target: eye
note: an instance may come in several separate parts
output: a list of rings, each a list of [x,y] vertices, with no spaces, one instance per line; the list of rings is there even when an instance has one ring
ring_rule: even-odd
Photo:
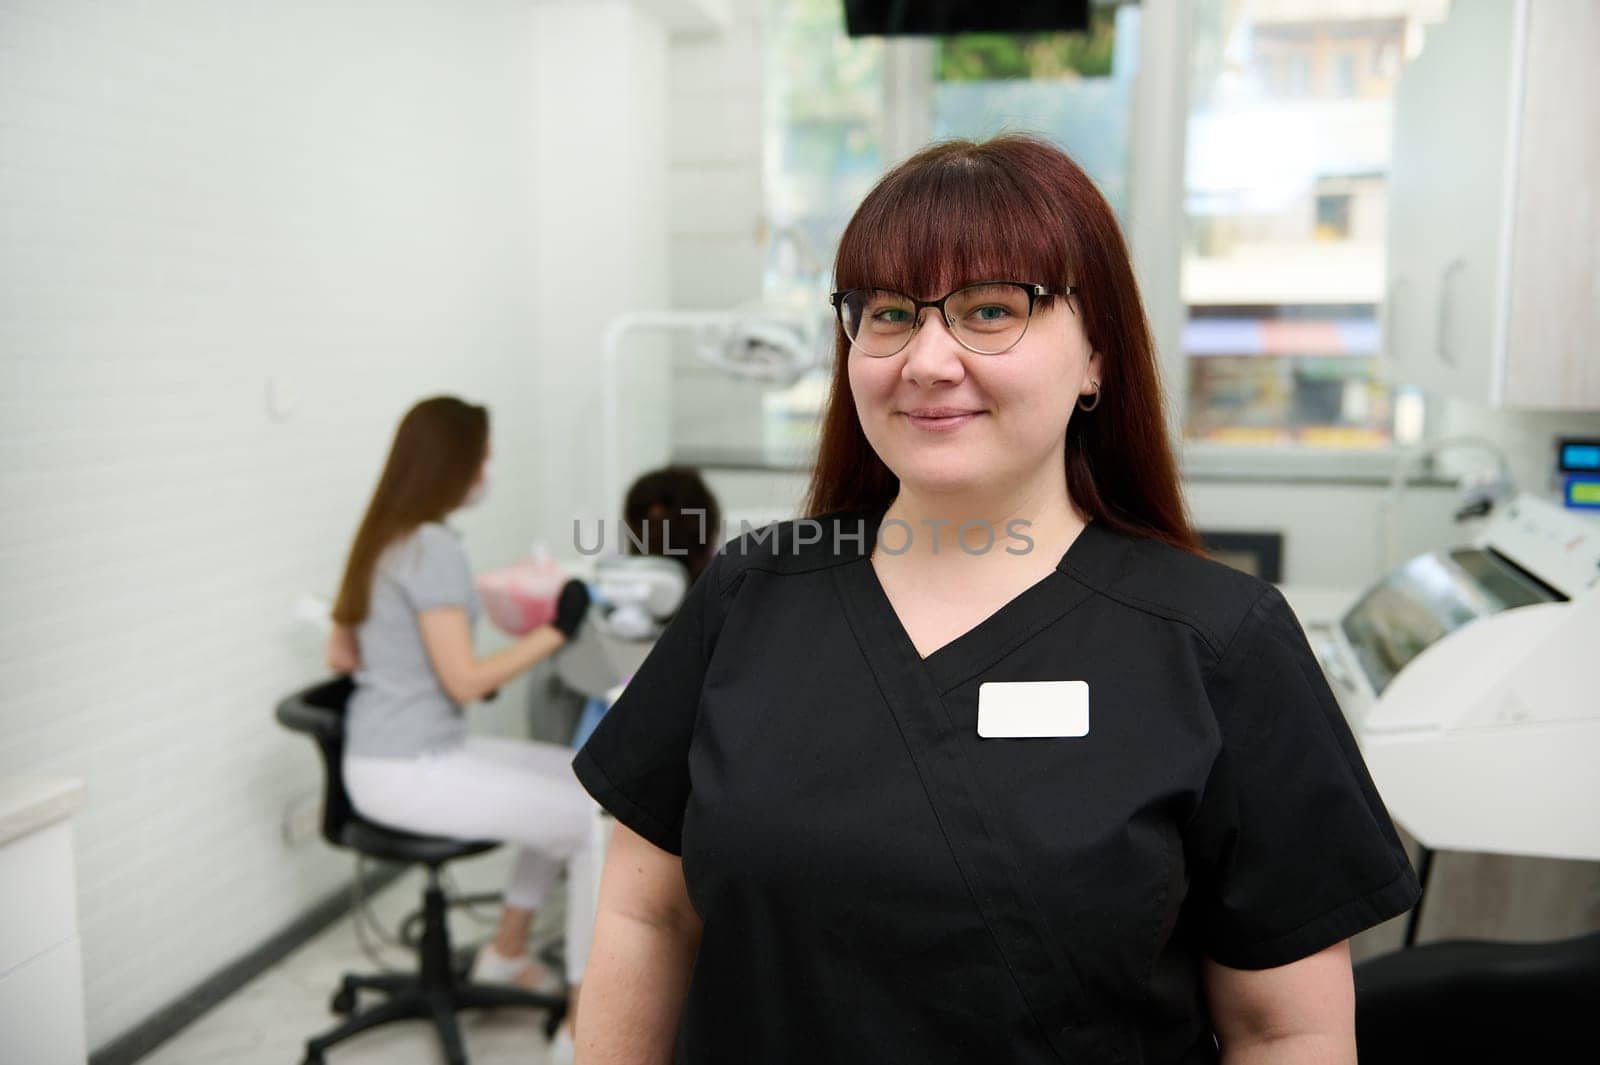
[[[998,321],[1011,314],[1010,309],[999,305],[991,304],[977,307],[971,312],[971,316],[978,320],[987,322]]]
[[[886,307],[873,311],[871,317],[876,321],[886,324],[903,324],[910,320],[909,312],[905,309],[898,307]]]

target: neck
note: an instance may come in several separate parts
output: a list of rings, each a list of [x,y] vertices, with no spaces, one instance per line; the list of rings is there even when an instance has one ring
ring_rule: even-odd
[[[934,537],[937,532],[938,557],[982,559],[985,554],[967,554],[956,541],[963,523],[986,523],[996,547],[987,554],[1002,553],[1012,528],[1018,528],[1038,544],[1049,544],[1072,538],[1088,522],[1068,494],[1064,477],[1058,474],[1053,480],[976,492],[944,493],[920,491],[903,483],[884,515],[884,521],[899,520],[911,529],[910,548],[904,554],[921,557],[934,555]],[[982,546],[988,533],[972,525],[966,541],[975,550]],[[902,528],[892,535],[897,547],[906,537]]]

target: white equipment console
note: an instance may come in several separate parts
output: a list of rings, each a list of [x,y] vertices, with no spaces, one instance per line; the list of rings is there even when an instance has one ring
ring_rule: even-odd
[[[1474,544],[1423,554],[1399,566],[1366,592],[1340,619],[1322,662],[1362,747],[1363,756],[1391,815],[1427,848],[1600,860],[1600,522],[1525,495],[1507,504]]]

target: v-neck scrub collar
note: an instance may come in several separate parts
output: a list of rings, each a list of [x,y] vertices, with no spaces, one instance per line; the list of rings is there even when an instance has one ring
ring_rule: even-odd
[[[854,562],[837,569],[840,586],[859,596],[872,621],[873,645],[886,654],[911,657],[925,669],[942,694],[982,672],[1012,649],[1027,641],[1088,599],[1091,586],[1084,581],[1117,539],[1094,520],[1086,524],[1060,556],[1053,570],[1017,594],[977,624],[923,657],[917,649],[892,605],[871,563],[871,554],[880,534],[885,510],[880,508],[861,517],[865,534]],[[848,528],[851,518],[845,518],[840,525]]]

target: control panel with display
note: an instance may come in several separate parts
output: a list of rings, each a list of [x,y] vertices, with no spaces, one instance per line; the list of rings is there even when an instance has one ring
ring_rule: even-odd
[[[1557,467],[1561,480],[1562,501],[1569,509],[1600,510],[1600,438],[1557,438]]]

